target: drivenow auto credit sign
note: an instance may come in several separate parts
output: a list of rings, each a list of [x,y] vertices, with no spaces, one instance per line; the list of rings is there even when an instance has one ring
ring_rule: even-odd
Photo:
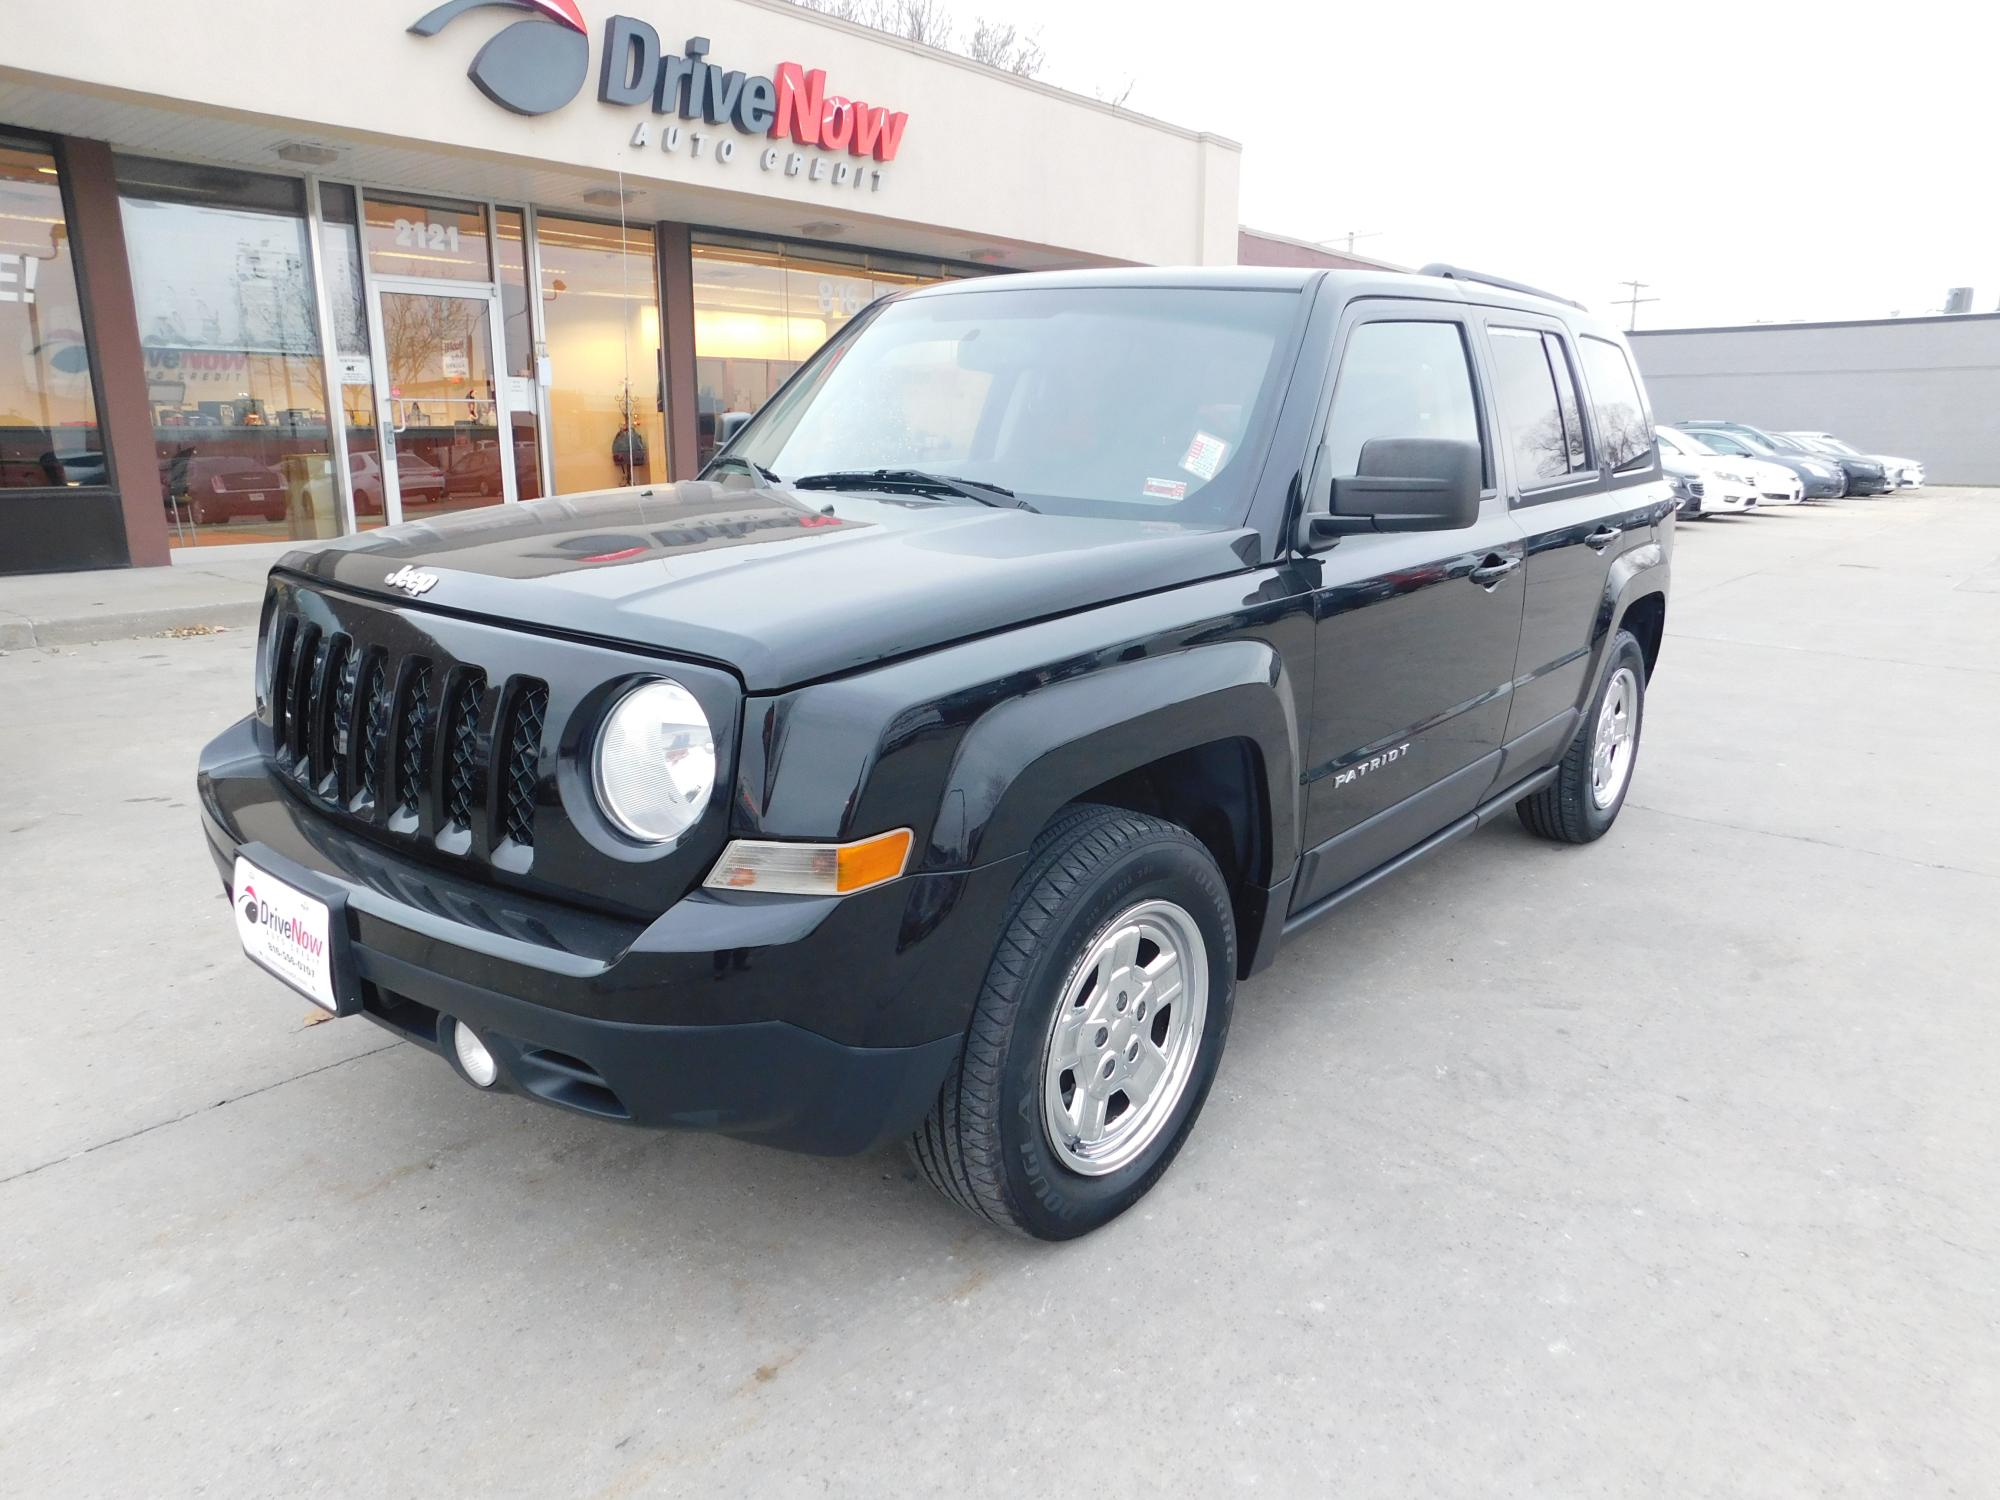
[[[710,39],[690,37],[677,55],[666,51],[658,31],[644,20],[620,15],[607,20],[602,37],[596,94],[602,103],[647,112],[633,126],[627,143],[634,150],[660,150],[707,162],[718,168],[776,173],[833,189],[879,192],[902,141],[908,114],[830,91],[825,71],[782,61],[767,75],[732,69],[709,60]],[[465,10],[502,6],[531,13],[498,33],[474,56],[467,75],[490,100],[520,115],[544,115],[571,103],[589,74],[589,31],[577,0],[447,0],[411,24],[410,32],[429,39]]]

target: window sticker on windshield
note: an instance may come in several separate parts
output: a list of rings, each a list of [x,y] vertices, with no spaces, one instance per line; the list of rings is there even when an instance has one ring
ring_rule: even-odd
[[[1142,498],[1166,501],[1179,501],[1185,497],[1187,486],[1185,482],[1148,477],[1145,481],[1142,490]]]
[[[1212,479],[1219,468],[1228,450],[1227,442],[1205,431],[1197,430],[1179,467],[1205,481]]]

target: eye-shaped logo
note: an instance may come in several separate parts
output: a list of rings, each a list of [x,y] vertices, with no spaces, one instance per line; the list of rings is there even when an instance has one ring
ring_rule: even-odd
[[[557,110],[576,96],[588,74],[589,34],[576,0],[445,0],[408,28],[418,36],[433,36],[464,11],[498,5],[531,12],[531,16],[500,31],[476,55],[467,73],[478,88],[496,103],[515,113],[532,116]]]
[[[260,902],[253,886],[246,883],[241,894],[243,916],[255,926],[260,922]]]

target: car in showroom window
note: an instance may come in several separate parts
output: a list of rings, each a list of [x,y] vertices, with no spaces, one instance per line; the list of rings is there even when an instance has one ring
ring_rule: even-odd
[[[1137,287],[1117,290],[1043,287],[911,296],[886,303],[821,352],[710,467],[747,467],[801,488],[883,489],[1079,516],[1118,517],[1208,529],[1240,525],[1247,511],[1259,438],[1296,344],[1305,299],[1279,291]]]

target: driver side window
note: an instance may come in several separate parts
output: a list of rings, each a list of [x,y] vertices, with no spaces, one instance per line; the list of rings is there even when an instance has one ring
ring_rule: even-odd
[[[1353,329],[1342,357],[1325,435],[1329,477],[1341,478],[1356,475],[1364,444],[1377,438],[1439,438],[1480,444],[1480,432],[1464,334],[1456,322],[1428,321],[1371,321]]]

